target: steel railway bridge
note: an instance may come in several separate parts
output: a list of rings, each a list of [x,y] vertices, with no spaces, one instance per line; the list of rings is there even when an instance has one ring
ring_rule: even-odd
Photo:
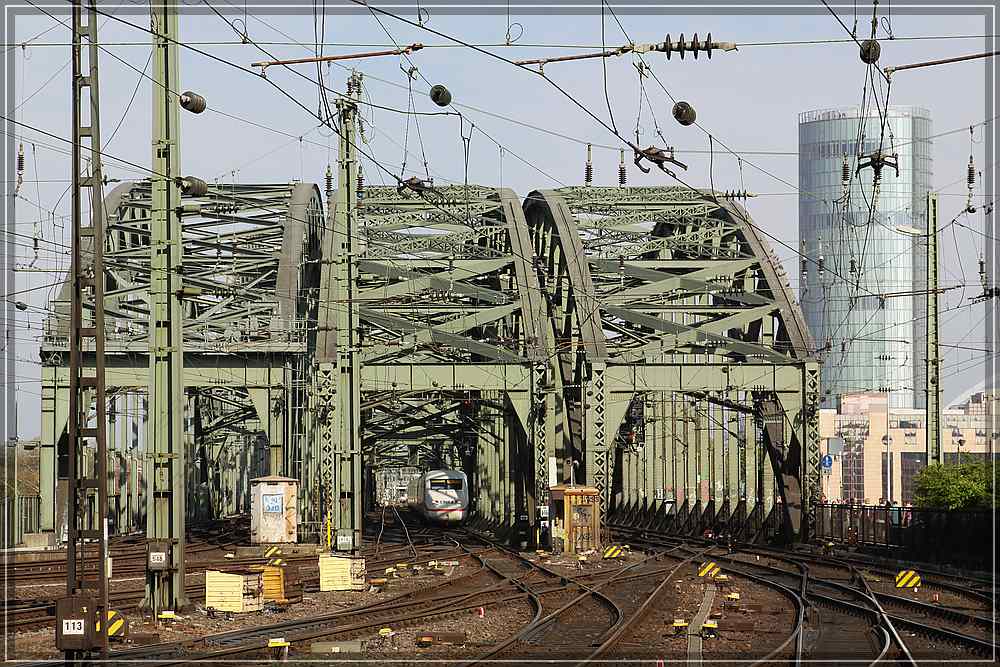
[[[532,192],[523,200],[511,190],[478,185],[429,188],[341,187],[335,192],[298,183],[210,186],[207,196],[183,198],[184,396],[185,439],[183,508],[189,522],[246,510],[249,478],[269,473],[299,478],[300,533],[319,538],[331,529],[350,547],[377,469],[402,466],[460,466],[470,474],[474,512],[504,530],[534,530],[550,484],[581,482],[598,488],[608,515],[666,517],[679,532],[722,523],[749,538],[775,534],[806,536],[812,531],[819,486],[818,369],[804,320],[772,249],[737,201],[680,187],[576,187]],[[111,526],[120,532],[141,528],[149,495],[160,493],[147,452],[151,189],[149,181],[122,184],[106,196],[105,274],[106,372]],[[69,399],[68,325],[70,277],[54,299],[42,347],[42,530],[64,531]]]

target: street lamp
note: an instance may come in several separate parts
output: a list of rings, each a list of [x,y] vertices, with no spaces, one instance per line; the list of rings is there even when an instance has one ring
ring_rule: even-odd
[[[962,431],[957,426],[952,428],[952,439],[953,445],[956,445],[957,449],[957,463],[962,464],[961,454],[963,445],[967,442],[962,436]]]

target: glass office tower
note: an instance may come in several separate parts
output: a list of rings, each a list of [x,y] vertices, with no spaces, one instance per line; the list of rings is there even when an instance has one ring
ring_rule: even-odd
[[[873,216],[869,213],[873,195],[873,170],[868,167],[855,174],[857,164],[878,149],[883,120],[874,105],[865,118],[857,106],[811,111],[799,115],[799,248],[810,259],[800,263],[800,301],[822,362],[823,407],[837,407],[837,396],[854,391],[889,391],[891,408],[925,407],[923,342],[926,336],[925,297],[912,292],[926,291],[926,240],[896,232],[899,225],[926,230],[925,209],[932,178],[932,125],[928,110],[919,107],[889,106],[883,141],[883,153],[898,155],[899,176],[890,165],[883,167],[878,201]],[[849,200],[845,206],[842,169],[845,154],[851,176]]]

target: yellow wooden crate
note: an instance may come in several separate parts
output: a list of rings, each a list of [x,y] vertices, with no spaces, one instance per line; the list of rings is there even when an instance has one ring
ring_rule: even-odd
[[[259,611],[263,608],[264,599],[263,580],[263,573],[246,570],[225,572],[213,570],[207,570],[205,574],[205,583],[206,589],[205,602],[206,606],[222,611],[239,613]]]
[[[319,557],[320,591],[361,591],[366,589],[366,577],[365,562],[363,558],[356,558],[324,554]]]
[[[261,565],[251,567],[252,571],[261,571],[263,587],[263,600],[268,601],[274,601],[284,604],[301,599],[302,591],[296,568],[288,566]]]

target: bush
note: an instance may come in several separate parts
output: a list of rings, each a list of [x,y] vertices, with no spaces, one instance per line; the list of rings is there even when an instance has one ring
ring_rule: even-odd
[[[964,463],[960,464],[938,464],[925,467],[915,478],[914,505],[920,508],[958,510],[988,509],[994,506],[995,471],[993,465],[982,463]]]

